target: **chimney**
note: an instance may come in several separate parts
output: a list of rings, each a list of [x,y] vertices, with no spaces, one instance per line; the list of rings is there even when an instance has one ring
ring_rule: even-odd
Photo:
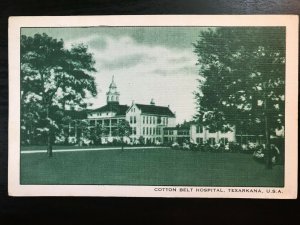
[[[150,105],[155,105],[154,99],[152,98],[150,102]]]

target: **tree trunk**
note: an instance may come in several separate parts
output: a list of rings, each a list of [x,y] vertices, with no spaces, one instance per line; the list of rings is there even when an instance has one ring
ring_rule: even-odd
[[[51,122],[49,118],[49,107],[47,107],[47,116],[48,122],[49,123],[48,126],[49,131],[48,129],[47,145],[47,151],[48,157],[52,157],[53,153],[52,148],[53,148],[52,143],[52,130],[51,126],[52,126]]]
[[[47,151],[48,157],[52,157],[53,153],[52,137],[51,131],[49,129],[47,144]]]
[[[267,115],[265,115],[265,127],[266,149],[266,168],[268,169],[272,169],[272,157],[270,145],[270,135],[268,121]]]
[[[124,141],[122,136],[121,138],[121,149],[123,152],[124,148]]]
[[[266,168],[268,169],[272,169],[272,158],[270,146],[270,130],[268,122],[268,110],[267,103],[266,88],[266,84],[264,81],[264,112],[265,130],[265,138],[266,144],[265,148],[266,152],[266,158],[265,160],[266,164]]]

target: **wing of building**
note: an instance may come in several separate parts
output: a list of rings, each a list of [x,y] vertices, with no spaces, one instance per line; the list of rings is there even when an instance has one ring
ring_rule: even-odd
[[[159,106],[155,105],[153,98],[149,105],[143,104],[132,103],[131,106],[119,104],[119,100],[120,94],[117,90],[117,86],[113,78],[108,91],[106,94],[107,104],[99,108],[82,112],[77,112],[78,115],[73,114],[73,119],[85,120],[88,122],[90,131],[93,132],[99,125],[104,128],[102,143],[112,142],[115,139],[119,139],[118,130],[118,123],[123,120],[127,120],[130,125],[132,133],[127,141],[133,143],[138,142],[142,138],[144,143],[162,143],[163,139],[163,128],[168,127],[174,127],[176,123],[176,117],[169,107],[165,106]],[[72,135],[69,135],[73,142],[79,139],[78,135],[82,135],[77,132],[76,123],[73,123],[70,128]]]
[[[149,104],[141,104],[133,102],[130,106],[119,104],[120,96],[114,78],[113,78],[106,95],[107,104],[102,107],[90,110],[82,111],[68,111],[67,113],[74,121],[64,130],[68,133],[72,143],[78,142],[83,135],[83,131],[79,125],[81,120],[86,122],[90,133],[95,133],[95,130],[100,128],[102,129],[101,138],[101,143],[107,143],[112,142],[115,140],[120,140],[120,136],[118,132],[118,125],[122,121],[127,121],[131,129],[130,134],[125,141],[133,144],[142,142],[148,144],[172,143],[176,142],[180,144],[184,142],[192,142],[200,144],[207,142],[213,145],[220,142],[226,143],[239,141],[239,136],[237,135],[234,127],[229,131],[211,131],[206,127],[193,121],[187,122],[182,126],[176,126],[176,116],[169,106],[157,106],[152,98]],[[246,135],[243,135],[243,140],[254,140],[245,139]]]

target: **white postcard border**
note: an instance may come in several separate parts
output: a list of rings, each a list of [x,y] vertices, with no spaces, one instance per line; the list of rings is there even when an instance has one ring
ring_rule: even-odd
[[[298,17],[291,15],[259,15],[253,16],[249,15],[229,16],[202,16],[194,15],[148,16],[96,16],[36,17],[11,17],[9,20],[9,136],[8,183],[9,195],[14,196],[111,196],[134,197],[176,197],[195,198],[199,197],[206,198],[267,198],[290,199],[297,198],[298,139],[298,54]],[[285,125],[285,161],[284,188],[236,187],[217,187],[145,186],[109,185],[20,185],[20,82],[19,78],[20,74],[20,27],[65,27],[70,27],[93,26],[286,26],[286,92]]]

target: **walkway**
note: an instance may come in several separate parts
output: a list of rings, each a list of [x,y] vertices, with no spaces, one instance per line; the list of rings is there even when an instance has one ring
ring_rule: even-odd
[[[73,152],[90,151],[98,151],[115,150],[121,150],[121,148],[119,145],[118,147],[114,147],[96,148],[90,148],[72,149],[55,149],[54,148],[53,153],[60,152]],[[144,149],[169,149],[170,147],[152,146],[147,146],[129,147],[127,146],[123,148],[125,149],[124,150]],[[24,150],[20,152],[22,153],[20,154],[28,154],[43,153],[47,153],[47,150]]]

